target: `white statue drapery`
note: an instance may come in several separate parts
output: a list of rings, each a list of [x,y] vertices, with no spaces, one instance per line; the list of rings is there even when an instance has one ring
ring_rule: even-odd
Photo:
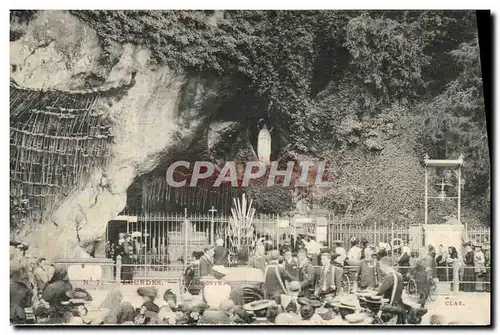
[[[271,146],[271,136],[270,132],[267,128],[265,124],[259,133],[258,138],[257,149],[259,161],[265,164],[270,164]]]

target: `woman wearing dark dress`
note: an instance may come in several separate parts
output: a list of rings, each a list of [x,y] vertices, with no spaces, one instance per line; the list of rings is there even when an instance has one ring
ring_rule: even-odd
[[[125,240],[120,246],[120,254],[122,258],[121,277],[122,282],[132,282],[133,276],[133,269],[131,265],[132,263],[133,246],[131,240],[131,236],[127,234],[124,236]]]
[[[443,247],[443,245],[439,245],[438,252],[436,257],[437,275],[439,281],[446,281],[447,277],[446,273],[447,271],[446,266],[447,268],[446,260],[447,256],[446,252]]]
[[[467,244],[466,249],[466,253],[464,259],[465,266],[464,271],[463,282],[464,280],[463,287],[463,291],[466,292],[473,292],[474,290],[474,283],[473,283],[475,278],[474,271],[474,251],[473,251],[471,246]]]
[[[448,277],[447,279],[450,283],[450,288],[452,292],[454,288],[453,285],[453,275],[454,271],[455,263],[458,262],[458,253],[455,247],[451,246],[448,249],[448,256],[446,260],[447,266],[448,264],[447,271]]]
[[[58,305],[63,301],[70,300],[66,293],[72,290],[72,286],[69,280],[66,269],[60,265],[52,265],[53,269],[53,274],[44,290],[42,294],[42,299],[47,302],[52,306]]]

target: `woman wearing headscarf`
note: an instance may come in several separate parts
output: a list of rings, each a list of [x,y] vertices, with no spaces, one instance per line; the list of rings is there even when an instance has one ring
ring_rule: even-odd
[[[70,297],[67,293],[72,292],[72,286],[69,280],[66,269],[60,265],[51,265],[48,269],[48,276],[49,280],[42,293],[40,304],[45,305],[48,310],[49,317],[48,322],[52,324],[56,324],[65,323],[67,320],[67,307],[62,305],[61,302],[69,301]]]
[[[484,283],[483,284],[485,273],[486,273],[485,264],[485,257],[481,246],[477,245],[475,247],[474,260],[475,268],[474,266],[474,271],[476,276],[475,291],[482,292],[485,290]]]
[[[128,302],[125,302],[121,304],[117,314],[117,324],[123,324],[127,322],[133,322],[135,318],[135,310],[133,306]]]
[[[49,269],[49,274],[50,278],[42,294],[42,299],[48,303],[52,306],[57,306],[63,301],[67,301],[70,299],[66,293],[72,291],[72,287],[67,274],[67,270],[63,266],[59,265],[51,265],[51,269]],[[50,277],[50,272],[52,274]]]
[[[118,320],[118,315],[120,314],[122,307],[121,300],[122,302],[123,297],[122,293],[117,289],[115,289],[108,294],[100,306],[100,309],[105,309],[109,310],[109,311],[103,320],[103,324],[115,324],[119,323]]]

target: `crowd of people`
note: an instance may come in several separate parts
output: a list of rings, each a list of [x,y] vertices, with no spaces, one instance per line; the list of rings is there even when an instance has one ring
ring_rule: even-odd
[[[462,282],[459,289],[469,292],[489,290],[488,268],[490,259],[489,248],[484,253],[482,246],[472,243],[466,243],[463,258],[454,246],[449,248],[428,246],[426,255],[417,258],[405,245],[396,251],[387,243],[371,244],[365,239],[351,238],[349,250],[344,247],[342,241],[333,241],[333,248],[327,248],[324,243],[317,243],[313,237],[305,237],[292,244],[288,243],[278,246],[265,239],[261,239],[251,248],[238,253],[238,266],[261,271],[263,285],[254,287],[233,287],[223,281],[230,268],[230,251],[224,246],[225,240],[218,239],[215,246],[206,247],[204,251],[192,253],[194,260],[186,271],[183,283],[186,289],[179,297],[169,289],[160,298],[155,287],[139,287],[136,293],[144,299],[141,308],[134,308],[129,302],[123,302],[122,293],[118,290],[111,292],[101,306],[105,313],[97,316],[88,315],[84,305],[93,298],[82,288],[73,288],[65,268],[59,265],[50,264],[42,257],[33,264],[25,264],[20,246],[15,248],[18,252],[11,255],[10,302],[10,319],[13,324],[33,323],[106,324],[331,324],[346,322],[382,323],[394,317],[397,323],[407,323],[410,318],[417,324],[429,294],[429,288],[431,280],[450,281],[458,273]],[[405,282],[412,277],[418,285],[420,296],[419,303],[421,310],[407,308],[402,298]],[[203,278],[211,278],[221,281],[213,298],[209,298],[210,290]],[[126,236],[120,247],[126,261],[127,250],[133,252]],[[392,313],[379,311],[381,304],[394,307],[396,311]],[[132,279],[132,273],[125,272],[126,279]],[[344,285],[347,277],[350,285]],[[367,315],[367,311],[378,312]]]

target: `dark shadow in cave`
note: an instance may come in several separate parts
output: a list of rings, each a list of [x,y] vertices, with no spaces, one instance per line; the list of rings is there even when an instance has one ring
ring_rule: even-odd
[[[246,189],[235,188],[223,183],[220,187],[212,187],[213,180],[201,183],[196,187],[171,188],[166,183],[166,173],[168,168],[173,162],[183,160],[191,162],[203,160],[214,162],[214,158],[222,158],[226,161],[249,161],[257,158],[251,155],[250,147],[257,152],[257,139],[263,118],[269,127],[273,127],[274,120],[268,117],[266,102],[244,84],[240,85],[233,84],[237,89],[233,92],[227,91],[223,92],[223,100],[218,108],[212,112],[206,122],[197,130],[193,139],[188,143],[178,143],[168,152],[163,153],[156,168],[149,172],[136,177],[127,192],[127,205],[121,214],[137,214],[145,212],[183,213],[185,207],[190,212],[206,212],[212,205],[221,213],[230,213],[233,197],[241,195]],[[235,126],[223,133],[220,142],[213,148],[208,148],[208,131],[210,122],[236,122]],[[282,140],[279,127],[274,127],[272,133],[272,159],[276,159],[280,151]],[[181,92],[181,99],[180,110],[189,110],[189,102],[194,99],[194,91],[189,87],[185,87]],[[212,105],[201,107],[207,110],[214,109]],[[189,184],[190,176],[186,176]]]

